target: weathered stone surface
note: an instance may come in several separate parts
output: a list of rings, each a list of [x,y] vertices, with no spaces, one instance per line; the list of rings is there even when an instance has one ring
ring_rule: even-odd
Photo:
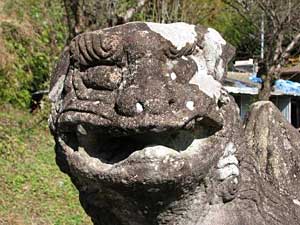
[[[268,224],[300,224],[300,151],[299,132],[286,121],[280,112],[273,103],[266,101],[262,101],[256,103],[251,106],[251,112],[246,127],[246,139],[248,146],[249,154],[253,159],[253,166],[252,173],[246,180],[250,183],[254,183],[251,177],[256,176],[257,185],[256,189],[261,191],[257,197],[253,198],[265,219]]]
[[[56,142],[56,159],[61,170],[69,175],[79,191],[81,204],[96,225],[155,225],[170,224],[185,225],[233,225],[300,224],[297,183],[293,178],[294,174],[298,177],[299,151],[295,132],[293,142],[285,123],[282,129],[287,131],[285,135],[287,141],[272,141],[277,134],[261,137],[260,128],[255,126],[255,116],[250,117],[246,132],[248,137],[260,136],[257,140],[246,140],[236,105],[221,84],[226,64],[233,54],[233,50],[215,30],[183,23],[161,24],[136,22],[102,30],[82,34],[76,37],[63,53],[52,79],[50,95],[53,105],[49,121],[51,130]],[[263,158],[266,150],[277,143],[290,149],[291,154],[282,160],[277,157],[285,152],[279,147],[272,152],[277,154],[275,158]],[[268,121],[273,121],[269,113],[261,121],[266,121],[266,127],[270,127]],[[258,148],[262,155],[256,149],[260,138],[265,138],[263,146]],[[251,115],[255,114],[257,108],[255,106]],[[276,167],[277,162],[281,163],[280,169]],[[285,184],[286,193],[281,191]]]

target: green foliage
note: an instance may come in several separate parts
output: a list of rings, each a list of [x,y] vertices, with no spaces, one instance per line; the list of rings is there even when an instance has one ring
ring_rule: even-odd
[[[243,18],[238,13],[228,6],[223,3],[218,11],[214,17],[210,20],[203,21],[203,24],[214,28],[220,32],[226,41],[227,41],[235,47],[236,47],[236,58],[246,58],[253,57],[259,54],[260,51],[259,40],[257,40],[257,34],[256,36],[257,31],[255,27]]]
[[[5,104],[0,110],[0,210],[0,224],[28,225],[33,224],[37,224],[46,225],[50,224],[61,225],[70,225],[91,224],[90,220],[83,211],[78,200],[78,193],[67,176],[60,172],[55,162],[54,143],[47,127],[47,116],[49,112],[49,108],[48,104],[42,111],[33,115],[13,108]]]
[[[8,102],[20,106],[24,108],[29,106],[32,92],[41,89],[46,89],[49,82],[49,75],[54,62],[57,58],[63,46],[67,33],[64,21],[63,8],[59,0],[52,1],[42,0],[31,1],[25,0],[13,0],[4,2],[4,6],[1,13],[7,18],[0,23],[0,38],[3,40],[6,53],[11,56],[12,60],[0,63],[0,103]]]

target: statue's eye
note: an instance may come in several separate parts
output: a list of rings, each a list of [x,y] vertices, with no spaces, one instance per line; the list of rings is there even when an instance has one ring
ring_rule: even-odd
[[[93,67],[88,69],[85,74],[82,78],[84,83],[87,88],[92,88],[98,90],[113,90],[118,88],[120,83],[121,83],[122,77],[122,73],[120,68],[111,66],[96,66],[98,67]]]

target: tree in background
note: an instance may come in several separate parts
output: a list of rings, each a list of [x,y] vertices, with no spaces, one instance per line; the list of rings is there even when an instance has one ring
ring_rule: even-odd
[[[93,30],[125,23],[131,21],[135,14],[135,13],[140,12],[145,5],[149,0],[140,0],[134,1],[128,0],[124,1],[120,0],[96,0],[92,1],[78,0],[63,0],[64,5],[66,10],[69,32],[69,40],[78,34],[88,30]]]
[[[166,23],[182,21],[197,24],[199,23],[212,26],[218,26],[223,29],[231,23],[220,25],[224,23],[225,15],[233,12],[224,10],[224,6],[228,8],[221,0],[96,0],[92,1],[78,0],[63,0],[66,11],[70,36],[70,39],[78,34],[88,30],[93,30],[125,23],[138,20],[143,21],[148,21]],[[222,16],[222,22],[220,19]]]
[[[38,90],[47,89],[49,78],[49,72],[53,66],[53,64],[60,53],[64,45],[67,31],[64,21],[64,11],[62,7],[61,0],[0,0],[0,95],[0,104],[9,103],[24,108],[28,108],[31,101],[31,95]]]
[[[270,97],[273,85],[276,79],[280,77],[281,68],[287,64],[289,57],[293,54],[299,54],[300,34],[300,0],[222,0],[227,4],[237,11],[242,17],[248,23],[254,28],[254,33],[249,33],[249,35],[255,35],[257,41],[262,32],[264,33],[264,50],[261,54],[261,63],[260,61],[261,68],[260,72],[263,82],[261,89],[258,96],[259,100],[268,100]],[[260,30],[264,27],[264,31]]]

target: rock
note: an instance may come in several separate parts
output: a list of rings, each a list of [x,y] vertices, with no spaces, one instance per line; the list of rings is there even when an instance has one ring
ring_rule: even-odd
[[[258,207],[268,224],[300,224],[300,207],[297,203],[300,198],[300,144],[299,140],[300,136],[298,131],[289,123],[284,118],[276,106],[272,102],[264,101],[254,103],[251,107],[250,114],[245,129],[246,139],[248,146],[249,154],[253,160],[253,174],[248,178],[244,178],[250,183],[254,183],[251,177],[256,176],[256,189],[262,191],[259,195],[259,199],[253,199],[257,204]]]
[[[299,201],[296,183],[292,178],[280,178],[285,172],[275,169],[270,178],[266,179],[264,166],[258,170],[260,154],[256,154],[255,144],[246,138],[239,116],[238,107],[221,85],[226,65],[234,51],[214,29],[182,23],[164,24],[136,22],[101,30],[84,33],[74,38],[62,55],[52,78],[50,96],[53,102],[49,120],[50,128],[56,142],[56,160],[61,170],[69,175],[79,191],[81,204],[96,225],[164,225],[206,225],[217,224],[232,225],[299,224],[299,219],[296,213]],[[282,143],[286,146],[291,146],[295,163],[291,165],[292,156],[284,158],[283,162],[291,164],[283,168],[289,171],[294,170],[297,163],[297,146],[287,138],[287,142],[277,142],[267,141],[264,147],[271,143]],[[282,194],[279,188],[272,187],[271,182],[279,180],[282,188],[286,180],[290,180],[286,194]],[[281,208],[280,203],[284,204],[281,223],[270,217]],[[247,137],[258,129],[250,128],[255,118],[250,116],[246,131]],[[272,169],[279,162],[276,157]],[[278,148],[277,152],[284,152]],[[271,201],[275,195],[276,200]]]

